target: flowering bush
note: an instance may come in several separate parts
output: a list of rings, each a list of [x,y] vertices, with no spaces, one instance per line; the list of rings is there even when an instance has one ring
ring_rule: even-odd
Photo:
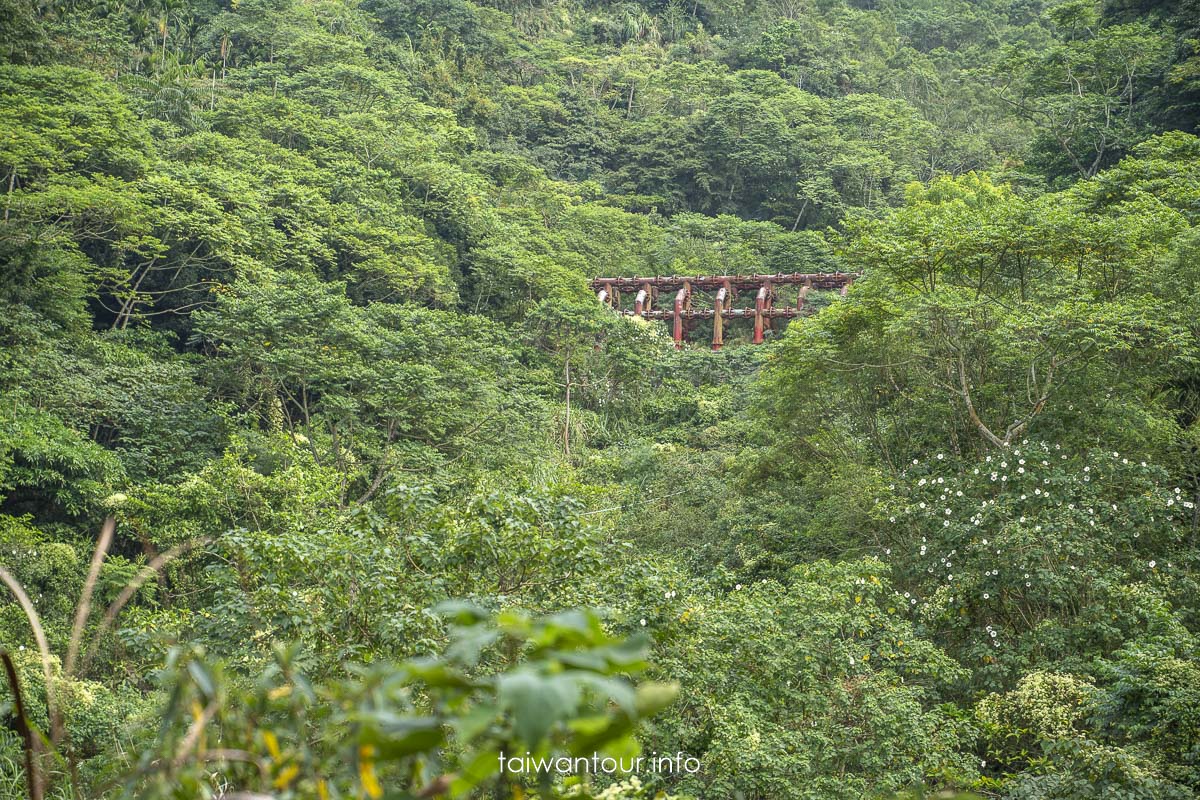
[[[1167,484],[1165,470],[1110,450],[1071,455],[1052,443],[1026,441],[969,463],[941,453],[926,461],[915,459],[900,475],[909,483],[894,487],[895,495],[879,500],[875,511],[882,518],[881,557],[893,565],[897,586],[894,602],[910,611],[921,627],[976,669],[975,680],[1012,679],[1032,656],[1080,668],[1072,654],[1113,648],[1163,623],[1156,599],[1168,594],[1190,527],[1195,504],[1180,488]]]

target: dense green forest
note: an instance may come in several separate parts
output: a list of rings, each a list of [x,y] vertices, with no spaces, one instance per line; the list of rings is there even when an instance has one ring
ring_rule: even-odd
[[[0,796],[7,798],[670,798],[801,800],[950,796],[1046,800],[1180,800],[1200,795],[1200,2],[1192,0],[175,0],[0,0],[0,652]],[[677,352],[666,325],[614,314],[588,287],[592,276],[831,272],[862,273],[844,297],[816,296],[812,309],[756,346],[733,324],[719,353],[697,340]],[[630,775],[514,769],[504,756],[635,758],[684,758]]]

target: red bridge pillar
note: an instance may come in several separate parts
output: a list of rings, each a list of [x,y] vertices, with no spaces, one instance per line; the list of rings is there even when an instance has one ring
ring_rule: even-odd
[[[635,300],[634,311],[634,316],[642,317],[644,311],[652,309],[655,290],[649,282],[643,284],[639,290]]]
[[[760,344],[764,341],[764,319],[773,291],[770,280],[766,280],[758,290],[755,303],[755,309],[753,343]]]
[[[673,324],[673,336],[676,350],[683,349],[684,323],[683,317],[685,310],[690,312],[691,296],[690,282],[684,281],[682,286],[677,292],[674,305]]]
[[[731,307],[733,290],[729,281],[725,280],[718,291],[714,304],[713,333],[712,350],[720,350],[723,345],[724,314]]]

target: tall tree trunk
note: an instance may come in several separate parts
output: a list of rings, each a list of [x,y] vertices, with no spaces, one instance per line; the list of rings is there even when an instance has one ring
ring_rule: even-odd
[[[570,454],[571,397],[571,383],[569,365],[569,357],[564,364],[565,401],[566,407],[564,431],[563,432],[563,444],[564,456],[569,458]]]

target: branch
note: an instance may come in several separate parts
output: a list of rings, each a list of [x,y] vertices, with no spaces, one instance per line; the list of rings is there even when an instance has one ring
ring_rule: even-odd
[[[53,744],[57,745],[61,737],[62,725],[54,695],[52,661],[51,655],[44,629],[37,613],[21,585],[4,567],[0,566],[0,582],[6,584],[17,600],[30,624],[40,653],[44,675],[46,699],[51,727],[51,739]]]
[[[967,379],[964,356],[960,353],[958,359],[958,372],[959,384],[957,390],[963,400],[969,418],[981,434],[994,445],[1001,448],[1009,446],[1012,441],[1024,433],[1033,420],[1043,411],[1051,390],[1055,371],[1060,363],[1056,357],[1051,357],[1039,397],[1034,403],[1029,413],[1022,419],[1015,421],[1005,429],[1003,437],[997,436],[979,417],[972,400]]]
[[[12,695],[17,728],[22,740],[27,787],[30,800],[42,800],[43,796],[40,774],[35,760],[37,744],[25,710],[23,698],[14,664],[8,652],[0,649],[0,655]]]
[[[115,530],[116,520],[110,515],[104,522],[99,540],[94,552],[89,570],[76,611],[63,674],[69,677],[74,673],[74,667],[78,654],[80,642],[91,610],[91,603],[94,589],[105,558],[112,541]]]

